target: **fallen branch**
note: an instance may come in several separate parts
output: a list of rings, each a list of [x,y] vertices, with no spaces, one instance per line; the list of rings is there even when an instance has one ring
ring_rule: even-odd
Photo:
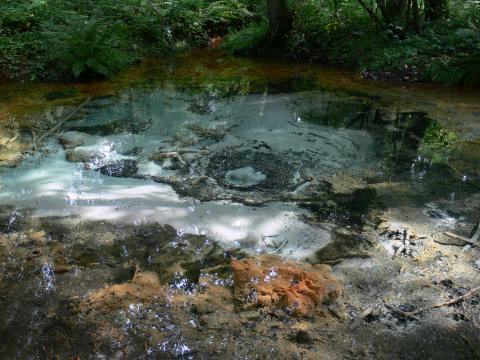
[[[444,235],[464,242],[474,247],[478,247],[479,245],[480,244],[476,241],[480,235],[480,233],[478,230],[477,233],[470,239],[463,236],[458,235],[453,233],[448,232],[444,232]]]
[[[41,146],[42,141],[47,137],[51,135],[55,132],[67,121],[76,113],[89,102],[90,102],[92,98],[90,97],[83,102],[62,119],[54,126],[48,131],[40,136],[37,141],[36,144],[37,147]]]
[[[406,314],[413,316],[417,315],[423,312],[431,309],[443,307],[448,306],[455,304],[472,296],[477,292],[480,291],[480,286],[477,287],[472,289],[463,295],[457,298],[438,304],[433,305],[420,309],[419,310],[407,313]]]

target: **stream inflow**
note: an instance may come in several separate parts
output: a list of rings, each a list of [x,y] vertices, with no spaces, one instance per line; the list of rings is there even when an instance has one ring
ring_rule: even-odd
[[[3,135],[18,131],[22,157],[0,169],[0,251],[1,357],[30,359],[43,358],[215,358],[225,351],[230,358],[279,357],[315,358],[326,350],[329,358],[344,358],[350,350],[356,358],[388,358],[384,343],[370,338],[357,326],[366,310],[371,312],[379,332],[401,325],[409,345],[411,332],[427,330],[394,312],[375,314],[371,304],[381,291],[360,281],[353,268],[375,278],[375,270],[383,273],[377,287],[394,292],[401,300],[403,291],[429,299],[436,295],[399,287],[396,277],[411,272],[437,283],[453,277],[476,281],[480,261],[474,245],[448,243],[443,232],[453,232],[467,239],[474,233],[480,216],[479,191],[479,96],[472,92],[393,86],[363,83],[349,74],[313,66],[244,61],[207,55],[135,68],[112,82],[71,85],[4,86]],[[230,296],[232,285],[230,259],[273,254],[293,261],[330,264],[345,286],[345,301],[340,310],[329,310],[335,321],[318,314],[302,320],[277,314],[242,312]],[[448,255],[463,260],[461,271],[432,276],[433,264]],[[467,359],[476,354],[469,346],[447,341],[442,353],[464,351]],[[464,336],[476,333],[475,303],[468,303],[473,313]],[[325,344],[323,336],[333,336],[340,345]],[[424,353],[438,359],[440,350],[433,348]],[[429,318],[429,326],[448,326]],[[50,134],[41,144],[36,142],[40,134]],[[324,326],[336,335],[326,335],[321,330]],[[48,131],[62,121],[59,132]],[[474,346],[478,336],[465,340]],[[398,312],[410,312],[404,303]],[[416,274],[421,262],[424,275]],[[88,98],[84,106],[75,107]]]

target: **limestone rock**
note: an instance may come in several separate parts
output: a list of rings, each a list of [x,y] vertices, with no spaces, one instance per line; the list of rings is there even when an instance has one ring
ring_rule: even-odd
[[[105,157],[105,155],[99,152],[85,150],[83,149],[75,148],[77,149],[73,149],[67,150],[65,154],[67,161],[74,162],[86,162],[84,163],[102,161]]]
[[[240,260],[233,259],[232,264],[234,283],[234,296],[236,300],[250,307],[274,307],[284,309],[296,316],[303,316],[308,314],[315,306],[332,301],[341,296],[343,289],[341,285],[330,273],[331,269],[327,265],[315,268],[307,264],[300,264],[289,261],[284,261],[279,256],[270,255],[257,257]]]
[[[17,166],[23,161],[24,157],[24,155],[20,152],[5,152],[7,151],[0,153],[0,167],[8,167],[12,168]]]

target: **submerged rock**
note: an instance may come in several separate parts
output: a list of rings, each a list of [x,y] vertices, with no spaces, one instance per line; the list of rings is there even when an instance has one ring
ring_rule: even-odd
[[[70,149],[65,152],[65,154],[67,161],[72,162],[95,162],[102,161],[105,157],[105,155],[99,152],[86,150],[82,149]]]
[[[86,133],[92,135],[97,135],[106,136],[114,134],[128,133],[137,134],[147,130],[152,126],[152,119],[144,120],[130,116],[125,118],[101,121],[83,121],[76,123],[66,123],[64,127],[71,131],[76,131]]]
[[[343,258],[360,257],[368,257],[368,254],[362,250],[371,245],[365,236],[352,230],[339,226],[332,229],[331,240],[329,244],[317,251],[316,255],[318,262],[329,261],[336,261]]]
[[[233,259],[232,264],[234,283],[234,295],[236,300],[249,306],[280,308],[288,311],[297,316],[307,315],[315,306],[335,300],[342,295],[343,289],[340,283],[330,274],[331,268],[325,265],[316,267],[306,264],[300,264],[289,261],[284,261],[280,257],[272,255],[266,255],[258,257],[239,260]]]
[[[81,146],[85,143],[85,138],[84,134],[74,131],[70,131],[72,132],[66,132],[59,135],[58,138],[59,143],[62,145],[63,149],[67,150],[68,149],[72,149],[76,147]]]
[[[206,115],[212,112],[213,111],[213,107],[208,101],[204,101],[202,102],[197,100],[191,103],[187,110],[195,114],[202,115]]]
[[[144,149],[140,146],[135,146],[135,147],[124,150],[120,150],[119,149],[118,154],[125,156],[138,156],[142,154],[143,150]]]
[[[125,178],[126,177],[133,177],[137,174],[138,170],[138,161],[130,159],[125,160],[118,160],[112,163],[103,166],[97,169],[100,173],[108,176]]]

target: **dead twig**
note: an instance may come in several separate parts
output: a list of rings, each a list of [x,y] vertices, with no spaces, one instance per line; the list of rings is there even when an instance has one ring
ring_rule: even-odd
[[[479,291],[480,291],[480,286],[479,286],[472,289],[463,295],[454,299],[438,304],[435,304],[412,312],[406,313],[406,314],[415,316],[423,312],[431,309],[443,307],[452,305],[460,302],[461,301],[469,298]]]
[[[398,308],[391,305],[384,303],[385,307],[390,310],[395,312],[403,317],[413,319],[417,321],[419,321],[419,320],[415,315],[417,314],[406,312]]]
[[[34,130],[32,130],[32,137],[33,147],[33,151],[35,154],[38,150],[37,139],[36,134]]]
[[[163,159],[173,158],[179,161],[179,162],[182,166],[186,165],[186,163],[182,156],[179,152],[175,151],[171,151],[169,152],[163,152],[155,153],[150,156],[150,160],[154,161],[165,160]]]
[[[473,231],[475,231],[473,235],[471,236],[471,240],[476,242],[480,240],[480,221],[479,221],[476,226],[476,230]]]
[[[288,244],[288,240],[285,240],[279,244],[272,240],[272,244],[274,245],[274,253],[280,252],[280,250],[281,250]]]

